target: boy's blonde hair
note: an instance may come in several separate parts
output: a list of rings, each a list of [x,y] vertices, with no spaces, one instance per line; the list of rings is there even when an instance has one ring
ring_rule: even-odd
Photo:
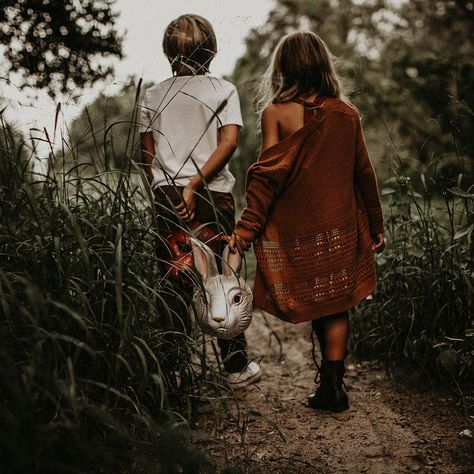
[[[173,72],[178,75],[185,75],[200,74],[209,72],[209,66],[217,51],[217,43],[215,33],[213,28],[209,21],[199,15],[187,14],[179,17],[171,22],[166,29],[163,40],[163,50],[165,54],[170,62]]]
[[[322,96],[341,98],[341,86],[331,58],[331,54],[323,40],[316,34],[308,31],[289,34],[283,37],[277,45],[261,85],[260,92],[259,109],[263,110],[269,104],[275,102],[285,102],[299,96],[308,96],[315,93]]]

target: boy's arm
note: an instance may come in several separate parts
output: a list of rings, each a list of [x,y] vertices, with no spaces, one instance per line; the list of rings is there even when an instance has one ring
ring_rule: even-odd
[[[218,146],[200,170],[200,174],[195,175],[190,181],[183,191],[183,201],[176,208],[180,217],[184,220],[193,220],[195,213],[195,193],[199,191],[203,186],[205,181],[207,183],[223,169],[230,159],[237,148],[239,127],[236,125],[225,125],[218,130]]]
[[[218,145],[215,151],[211,154],[209,158],[200,170],[201,176],[199,175],[194,176],[187,185],[195,191],[199,190],[203,185],[202,177],[207,184],[216,175],[221,171],[228,162],[237,148],[239,127],[236,125],[225,125],[218,130]]]
[[[151,185],[153,181],[152,166],[153,161],[155,154],[155,150],[153,134],[150,130],[150,132],[141,133],[141,148],[142,162],[144,166],[145,173],[149,183]]]

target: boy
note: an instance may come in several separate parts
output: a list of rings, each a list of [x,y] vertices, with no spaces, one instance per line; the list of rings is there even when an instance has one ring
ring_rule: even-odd
[[[170,23],[165,32],[162,48],[169,61],[173,72],[172,77],[146,90],[140,114],[140,129],[142,140],[142,155],[147,176],[154,193],[160,221],[159,227],[160,235],[166,236],[184,227],[190,229],[193,223],[205,224],[218,234],[222,232],[229,236],[234,228],[235,210],[234,201],[231,193],[235,180],[227,165],[237,146],[238,133],[242,123],[238,94],[234,85],[227,81],[209,75],[209,66],[217,51],[216,37],[211,24],[205,19],[197,15],[183,15]],[[218,339],[229,385],[239,388],[258,381],[261,375],[260,365],[254,361],[248,362],[245,336],[242,334],[229,341]],[[184,304],[179,304],[177,298],[170,298],[169,304],[186,322],[190,291],[182,289]],[[165,246],[161,246],[160,253],[165,261],[170,258]]]

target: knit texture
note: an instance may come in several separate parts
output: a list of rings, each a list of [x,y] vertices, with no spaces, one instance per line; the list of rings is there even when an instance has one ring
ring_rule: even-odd
[[[353,106],[334,98],[320,98],[314,104],[309,117],[302,128],[261,153],[257,162],[250,167],[247,176],[246,193],[247,205],[234,231],[247,240],[253,240],[257,263],[254,291],[254,301],[256,306],[284,320],[297,323],[348,310],[372,293],[376,287],[375,268],[371,234],[383,233],[383,219],[375,173],[368,154],[358,112]]]

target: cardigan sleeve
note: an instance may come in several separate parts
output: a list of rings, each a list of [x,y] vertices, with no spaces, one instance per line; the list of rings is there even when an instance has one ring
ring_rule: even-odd
[[[284,189],[285,182],[291,168],[296,155],[296,146],[279,154],[271,154],[271,148],[267,149],[260,155],[259,160],[250,167],[247,174],[246,185],[246,196],[247,206],[243,211],[240,219],[237,223],[234,231],[239,236],[249,241],[253,240],[264,230],[270,209],[276,196]]]
[[[361,196],[368,216],[369,226],[371,234],[383,233],[383,215],[379,195],[376,176],[374,169],[369,156],[359,116],[357,114],[356,123],[356,145],[355,168],[355,182]]]

